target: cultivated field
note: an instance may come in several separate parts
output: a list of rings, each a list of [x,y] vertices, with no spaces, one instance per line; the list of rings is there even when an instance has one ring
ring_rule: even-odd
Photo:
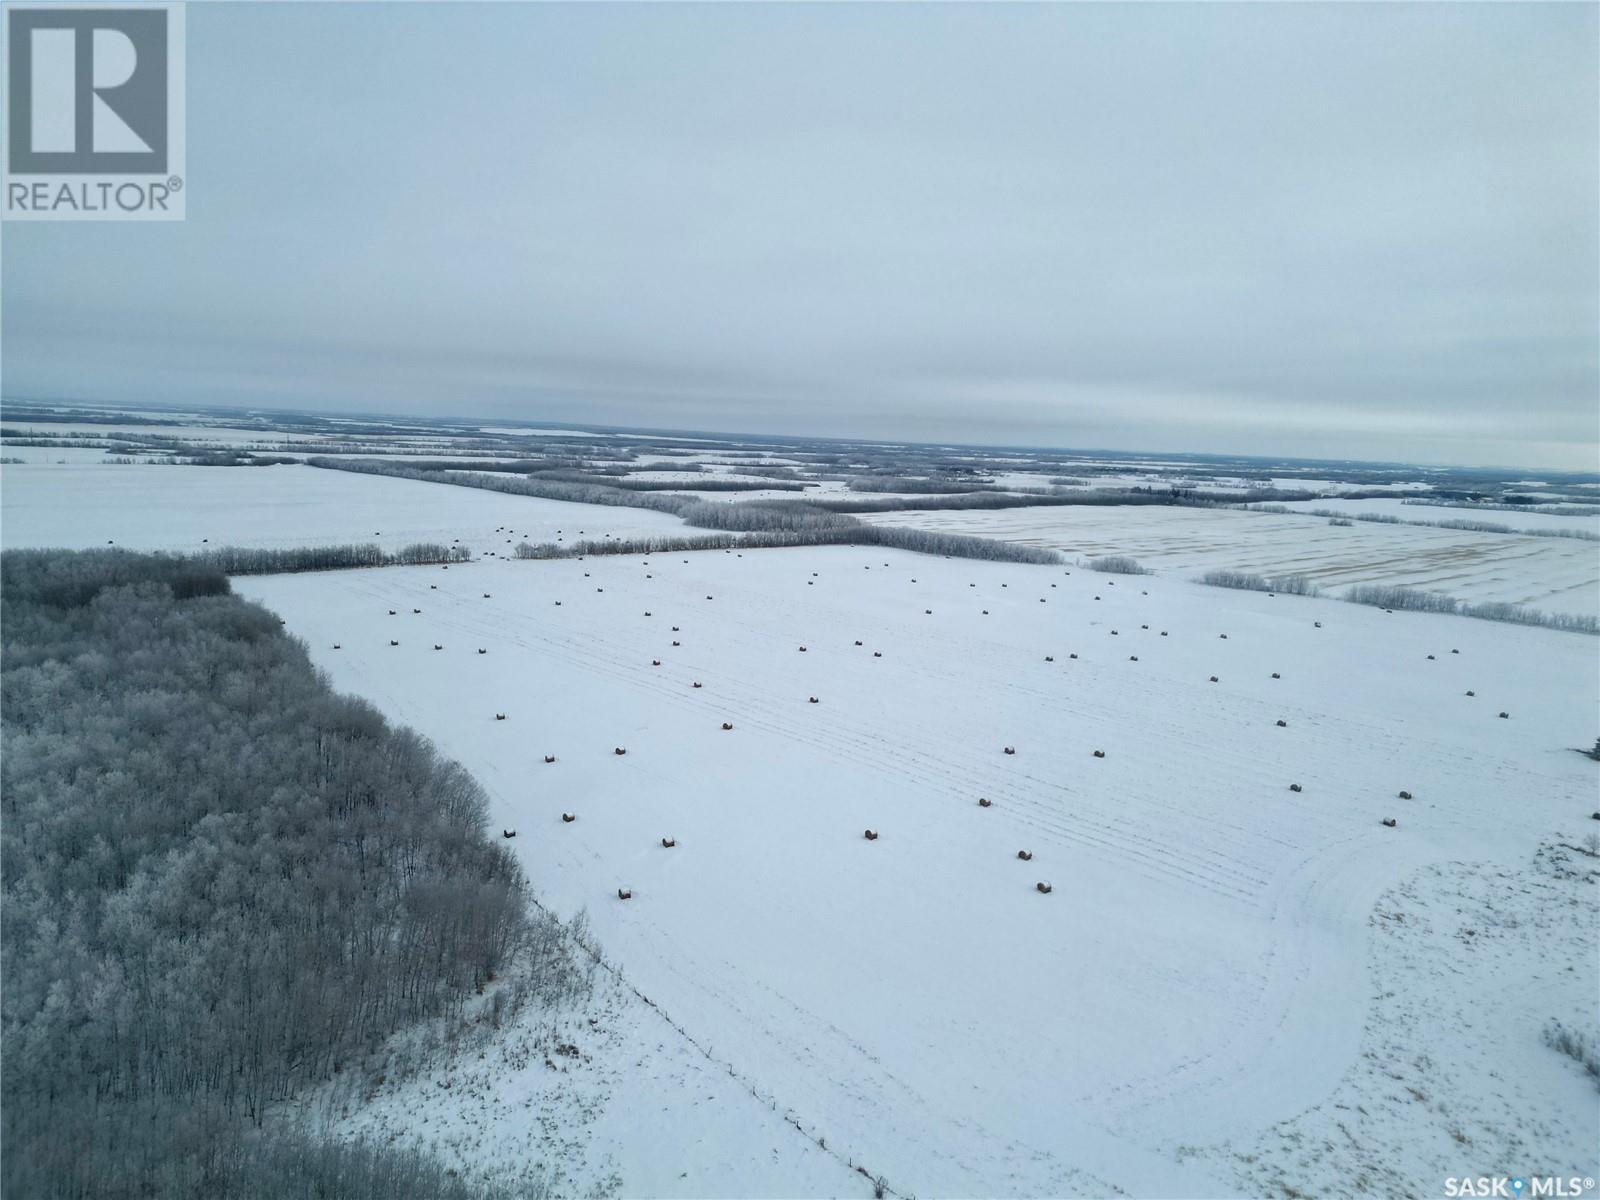
[[[1593,615],[1600,607],[1600,556],[1594,542],[1359,522],[1349,526],[1330,526],[1326,518],[1219,509],[1158,507],[1112,508],[1029,508],[994,511],[900,512],[867,514],[872,523],[984,536],[1055,549],[1072,556],[1128,555],[1159,573],[1191,578],[1211,569],[1236,569],[1265,575],[1300,574],[1329,589],[1358,584],[1379,583],[1441,591],[1461,599],[1509,602],[1557,612]],[[1401,506],[1388,501],[1409,520],[1515,517],[1519,514]],[[1314,507],[1338,507],[1340,502],[1316,501]],[[1584,521],[1570,518],[1571,527],[1584,528]]]
[[[1487,862],[1518,872],[1550,843],[1586,834],[1595,767],[1570,749],[1592,743],[1597,697],[1592,640],[1578,635],[1050,567],[1001,566],[842,547],[413,568],[240,580],[239,589],[283,615],[336,682],[431,736],[482,779],[533,880],[563,915],[586,907],[607,957],[747,1087],[903,1193],[1226,1195],[1276,1167],[1303,1183],[1292,1144],[1268,1137],[1279,1122],[1312,1123],[1330,1095],[1383,1096],[1417,1068],[1363,1058],[1366,1040],[1399,1037],[1423,1056],[1485,1045],[1458,996],[1461,978],[1414,962],[1434,941],[1389,944],[1373,932],[1391,888],[1427,888],[1429,864]],[[1459,1110],[1417,1102],[1391,1110],[1393,1179],[1424,1192],[1460,1163],[1451,1125],[1467,1124],[1488,1159],[1536,1146],[1552,1174],[1585,1170],[1600,1102],[1575,1065],[1538,1042],[1549,1016],[1581,1025],[1592,1005],[1593,899],[1588,883],[1563,899],[1585,906],[1583,922],[1555,930],[1563,964],[1533,932],[1501,946],[1500,969],[1543,973],[1538,993],[1494,994],[1522,1056],[1496,1061],[1503,1085]],[[396,1095],[355,1121],[391,1131],[469,1104],[477,1156],[516,1153],[516,1105]],[[733,1169],[674,1182],[635,1162],[629,1191],[736,1195],[755,1187]],[[1374,971],[1408,979],[1407,1011],[1464,1014],[1396,1034],[1397,1015],[1374,1001]],[[612,1096],[644,1129],[673,1121],[675,1101],[643,1083]],[[1501,913],[1530,915],[1546,898],[1504,891]]]

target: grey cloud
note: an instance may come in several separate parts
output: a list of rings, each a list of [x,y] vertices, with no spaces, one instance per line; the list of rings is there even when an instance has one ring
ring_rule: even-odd
[[[4,241],[5,394],[426,412],[868,436],[1594,467],[1600,435],[1599,77],[1596,9],[1578,5],[425,5],[244,5],[189,10],[189,222],[170,226],[10,225]]]

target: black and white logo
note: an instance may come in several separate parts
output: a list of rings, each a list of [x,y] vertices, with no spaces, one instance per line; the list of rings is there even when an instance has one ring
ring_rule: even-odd
[[[52,219],[100,219],[169,218],[182,216],[182,6],[150,4],[137,7],[7,7],[5,216]]]

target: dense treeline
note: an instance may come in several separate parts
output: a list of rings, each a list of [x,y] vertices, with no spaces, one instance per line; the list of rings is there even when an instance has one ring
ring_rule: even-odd
[[[936,478],[895,475],[866,475],[848,477],[847,486],[852,491],[869,493],[944,494],[966,494],[996,490],[993,484],[977,478]]]
[[[520,543],[514,547],[513,558],[531,560],[626,554],[644,554],[714,550],[809,546],[824,544],[855,544],[857,540],[854,529],[843,529],[834,534],[790,531],[761,532],[744,534],[726,533],[578,541],[571,543]]]
[[[163,465],[217,466],[223,467],[297,465],[300,459],[288,456],[270,455],[259,455],[244,451],[228,450],[178,455],[161,460]],[[138,447],[127,447],[134,452],[139,452]]]
[[[567,544],[522,542],[513,549],[517,559],[544,559],[606,555],[725,549],[744,549],[828,545],[868,545],[927,554],[993,561],[1045,564],[1061,561],[1056,551],[990,539],[912,529],[852,523],[844,526],[804,529],[787,529],[674,537],[666,536],[628,539],[593,540]]]
[[[815,531],[844,530],[862,527],[862,523],[852,518],[809,503],[777,500],[759,500],[740,503],[699,501],[681,510],[679,514],[688,524],[703,528],[738,531]]]
[[[650,480],[627,477],[627,468],[620,468],[615,472],[555,470],[539,470],[530,476],[535,479],[580,484],[597,484],[635,492],[671,492],[689,490],[715,492],[778,491],[801,492],[814,485],[808,483],[767,480],[756,481],[724,478],[715,476],[693,480]],[[660,468],[641,466],[640,470]]]
[[[930,531],[912,528],[884,526],[862,526],[871,533],[863,539],[863,543],[927,554],[993,561],[1038,564],[1050,564],[1062,561],[1058,552],[1046,548],[1007,542],[996,539]]]
[[[848,514],[902,511],[962,510],[967,509],[995,510],[1040,506],[1174,505],[1179,501],[1171,492],[1143,492],[1127,490],[999,492],[967,490],[955,495],[902,496],[840,499],[811,499],[805,502],[835,512]]]
[[[470,561],[470,548],[432,543],[415,543],[389,553],[373,543],[275,549],[236,547],[223,547],[194,556],[194,561],[217,569],[228,575],[285,573],[399,565],[423,565]]]
[[[226,1196],[234,1182],[266,1172],[265,1194],[313,1194],[294,1167],[377,1179],[383,1158],[308,1146],[286,1155],[252,1139],[269,1105],[348,1067],[398,1028],[423,1018],[460,1016],[476,992],[517,963],[548,962],[554,933],[528,916],[524,881],[513,858],[485,833],[485,799],[473,779],[412,732],[392,727],[364,701],[335,694],[271,613],[235,597],[215,563],[112,551],[8,551],[1,557],[5,716],[0,841],[5,895],[0,934],[4,1194],[17,1197]],[[396,1173],[390,1195],[452,1195],[441,1177],[413,1163]],[[541,974],[524,965],[492,994],[499,999],[539,984]],[[314,1194],[385,1194],[377,1183]]]

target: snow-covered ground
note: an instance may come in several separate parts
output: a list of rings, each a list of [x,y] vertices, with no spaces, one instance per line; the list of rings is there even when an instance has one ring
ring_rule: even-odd
[[[1553,515],[1502,508],[1492,509],[1465,508],[1438,504],[1424,505],[1386,498],[1348,500],[1334,499],[1289,502],[1283,506],[1295,511],[1321,509],[1355,516],[1363,514],[1393,516],[1402,521],[1476,520],[1505,526],[1514,530],[1563,530],[1584,531],[1600,535],[1600,509],[1588,515]]]
[[[416,1076],[362,1080],[362,1095],[325,1088],[336,1100],[314,1099],[309,1105],[336,1135],[425,1147],[469,1178],[510,1184],[522,1177],[545,1181],[554,1195],[680,1197],[829,1196],[870,1194],[870,1188],[845,1157],[831,1152],[793,1125],[775,1098],[755,1093],[724,1061],[705,1055],[653,1005],[607,970],[596,971],[593,995],[550,1008],[534,1004],[486,1042],[470,1042],[452,1057],[435,1054],[433,1067]]]
[[[242,467],[53,465],[31,464],[0,466],[0,537],[6,547],[59,546],[82,549],[111,543],[137,550],[193,550],[217,546],[282,547],[374,542],[390,550],[420,541],[449,543],[456,540],[478,552],[507,552],[516,541],[661,535],[687,532],[678,517],[643,509],[573,504],[446,485],[293,465]]]
[[[1324,1101],[1237,1144],[1193,1149],[1197,1157],[1234,1166],[1243,1192],[1260,1196],[1311,1195],[1441,1195],[1447,1179],[1482,1175],[1592,1180],[1597,1176],[1595,1081],[1576,1063],[1544,1043],[1541,1032],[1551,1020],[1594,1035],[1600,936],[1596,899],[1600,862],[1589,854],[1581,815],[1531,854],[1490,863],[1443,862],[1421,869],[1383,895],[1369,916],[1370,999],[1359,1055]],[[1568,1196],[1595,1195],[1581,1185]]]
[[[1592,615],[1600,610],[1600,544],[1575,539],[1531,537],[1362,522],[1346,527],[1329,525],[1327,519],[1235,510],[1160,506],[1133,507],[1067,506],[995,510],[906,511],[862,515],[873,523],[971,534],[1053,548],[1074,556],[1128,555],[1164,575],[1192,577],[1212,568],[1235,569],[1268,575],[1301,573],[1328,589],[1366,583],[1392,584],[1440,591],[1464,600],[1512,602],[1550,611]],[[1402,510],[1427,515],[1436,510],[1396,505]],[[1313,508],[1340,503],[1317,500]]]
[[[1573,1067],[1539,1040],[1545,1018],[1593,1022],[1595,887],[1554,893],[1519,875],[1551,841],[1587,832],[1597,768],[1571,748],[1593,744],[1600,693],[1591,637],[1201,586],[1170,576],[1138,578],[838,547],[376,570],[239,579],[237,589],[282,614],[336,683],[429,735],[479,777],[537,888],[562,915],[586,908],[608,959],[725,1070],[694,1075],[632,1006],[611,1015],[619,1042],[583,1042],[583,1052],[618,1064],[595,1146],[717,1144],[669,1186],[659,1165],[602,1153],[585,1184],[621,1175],[624,1194],[871,1194],[832,1154],[867,1165],[899,1194],[1228,1196],[1287,1184],[1308,1195],[1358,1190],[1340,1171],[1355,1162],[1388,1194],[1439,1195],[1443,1136],[1461,1126],[1459,1174],[1499,1173],[1507,1146],[1554,1167],[1593,1162],[1600,1094],[1556,1081]],[[539,1070],[474,1069],[471,1098],[423,1083],[353,1121],[418,1138],[465,1163],[522,1157]],[[720,1106],[735,1083],[827,1143],[829,1161],[773,1139],[771,1160],[747,1155],[753,1111],[685,1113],[703,1085]],[[1489,953],[1448,923],[1486,904],[1525,915],[1526,936],[1502,921]],[[1345,1147],[1345,1104],[1382,1105]],[[1261,532],[1307,524],[1292,518],[1225,513]],[[1411,912],[1405,938],[1378,924],[1388,910]],[[1541,990],[1537,1004],[1484,962]],[[1491,1064],[1499,1082],[1485,1085],[1464,1064]],[[1389,1103],[1407,1085],[1429,1101]],[[1061,510],[1100,523],[1107,510]]]

